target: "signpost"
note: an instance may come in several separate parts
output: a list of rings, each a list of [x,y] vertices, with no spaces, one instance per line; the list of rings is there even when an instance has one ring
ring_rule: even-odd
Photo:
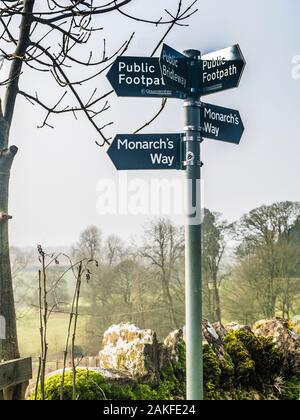
[[[166,85],[174,88],[186,94],[189,92],[190,87],[189,60],[186,56],[182,54],[165,44],[164,43],[162,50],[160,61],[161,71],[163,80]]]
[[[238,87],[245,65],[245,61],[238,44],[230,47],[207,54],[202,56],[200,78],[200,90],[203,95],[211,94],[228,89]]]
[[[118,57],[107,74],[108,79],[118,96],[128,97],[171,98],[175,98],[184,99],[185,95],[179,91],[174,90],[172,87],[165,85],[162,76],[158,58],[136,57]]]
[[[202,102],[201,113],[202,129],[203,137],[232,143],[239,144],[244,131],[244,126],[239,112],[235,110],[208,104]]]
[[[202,56],[198,50],[187,50],[184,55],[164,44],[160,58],[126,57],[119,57],[108,73],[108,79],[119,96],[176,98],[184,99],[185,119],[184,134],[167,134],[117,135],[107,151],[117,170],[146,169],[185,169],[187,184],[186,204],[187,208],[185,245],[186,255],[185,259],[186,279],[186,338],[187,400],[203,400],[202,311],[201,248],[201,219],[200,184],[202,163],[200,157],[202,137],[238,144],[242,136],[244,129],[240,114],[237,110],[201,103],[201,96],[218,92],[238,86],[245,66],[245,61],[238,45],[237,45]]]
[[[108,154],[113,162],[117,170],[165,169],[181,169],[182,164],[181,141],[181,134],[152,134],[124,135],[125,134],[116,136],[108,150]]]

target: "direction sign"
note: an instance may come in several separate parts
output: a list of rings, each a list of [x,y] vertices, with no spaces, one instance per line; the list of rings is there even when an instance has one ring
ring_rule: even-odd
[[[202,110],[202,117],[201,115],[203,137],[232,143],[239,144],[241,138],[244,131],[244,126],[239,112],[235,110],[213,105],[202,103],[201,112]]]
[[[184,99],[185,95],[165,85],[162,76],[158,58],[138,57],[127,57],[120,56],[116,60],[108,72],[107,77],[118,96],[137,97],[144,97],[175,98]]]
[[[165,84],[185,93],[189,92],[189,59],[184,55],[165,44],[163,44],[162,52],[160,59],[160,63],[162,75]]]
[[[115,137],[107,152],[115,166],[119,170],[174,169],[181,169],[181,134],[127,134],[129,135],[123,134]]]
[[[235,45],[230,47],[204,55],[202,57],[200,88],[201,94],[205,95],[237,87],[239,83],[246,63],[243,56],[239,45]]]

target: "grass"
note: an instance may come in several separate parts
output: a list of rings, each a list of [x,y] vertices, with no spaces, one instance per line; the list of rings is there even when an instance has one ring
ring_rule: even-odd
[[[30,356],[35,357],[39,355],[40,349],[39,318],[38,312],[33,311],[18,320],[18,332],[20,351],[23,357],[27,357]],[[65,314],[52,314],[49,321],[48,328],[49,357],[57,358],[62,358],[63,351],[65,344],[69,319],[69,315]],[[85,317],[81,316],[79,319],[78,332],[78,340],[76,341],[76,345],[84,347],[84,331]]]

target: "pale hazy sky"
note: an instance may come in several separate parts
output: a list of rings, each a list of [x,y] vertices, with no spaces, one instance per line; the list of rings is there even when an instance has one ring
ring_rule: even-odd
[[[203,174],[205,189],[205,206],[223,214],[226,219],[233,221],[256,206],[282,200],[299,200],[300,160],[299,130],[300,102],[300,80],[295,80],[291,77],[293,56],[300,55],[300,37],[299,32],[300,0],[198,0],[199,12],[191,19],[189,28],[176,28],[165,42],[180,51],[190,48],[199,49],[204,53],[239,43],[247,63],[241,83],[238,89],[203,97],[204,101],[239,110],[245,126],[245,132],[240,146],[206,140],[202,148]],[[92,224],[99,226],[105,234],[114,233],[126,238],[141,233],[147,217],[119,216],[104,217],[97,214],[96,205],[98,194],[96,190],[97,183],[104,178],[116,179],[117,173],[104,149],[100,149],[94,144],[97,134],[83,116],[76,122],[70,117],[58,117],[55,121],[55,129],[37,129],[43,114],[19,97],[12,133],[12,142],[20,148],[12,172],[10,211],[14,218],[10,225],[12,244],[33,246],[37,243],[48,245],[68,245],[75,242],[81,230]],[[162,32],[162,28],[156,29],[150,26],[134,24],[116,13],[101,22],[105,28],[103,34],[99,33],[99,49],[101,45],[101,37],[106,35],[109,48],[117,47],[135,28],[137,34],[127,55],[149,55]],[[103,123],[113,119],[116,123],[105,132],[109,135],[131,132],[151,116],[160,104],[160,100],[127,98],[117,98],[114,94],[111,98],[111,109],[103,117]],[[167,109],[147,132],[180,132],[183,128],[182,100],[169,100]],[[165,7],[175,6],[175,0],[136,0],[126,9],[140,16],[152,16],[157,18]],[[33,92],[39,89],[54,102],[53,89],[40,76],[26,72],[21,86]],[[182,172],[148,171],[130,174],[148,180],[158,176],[182,178]],[[97,85],[99,92],[109,90],[109,83],[103,78]]]

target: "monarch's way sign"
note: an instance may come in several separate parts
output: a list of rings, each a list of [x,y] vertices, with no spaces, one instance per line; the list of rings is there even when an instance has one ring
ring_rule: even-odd
[[[115,137],[107,152],[115,166],[119,170],[164,169],[181,169],[181,134],[127,134],[122,134]]]
[[[203,137],[232,143],[239,144],[244,131],[244,127],[239,111],[218,106],[202,103],[201,110],[202,133]]]

